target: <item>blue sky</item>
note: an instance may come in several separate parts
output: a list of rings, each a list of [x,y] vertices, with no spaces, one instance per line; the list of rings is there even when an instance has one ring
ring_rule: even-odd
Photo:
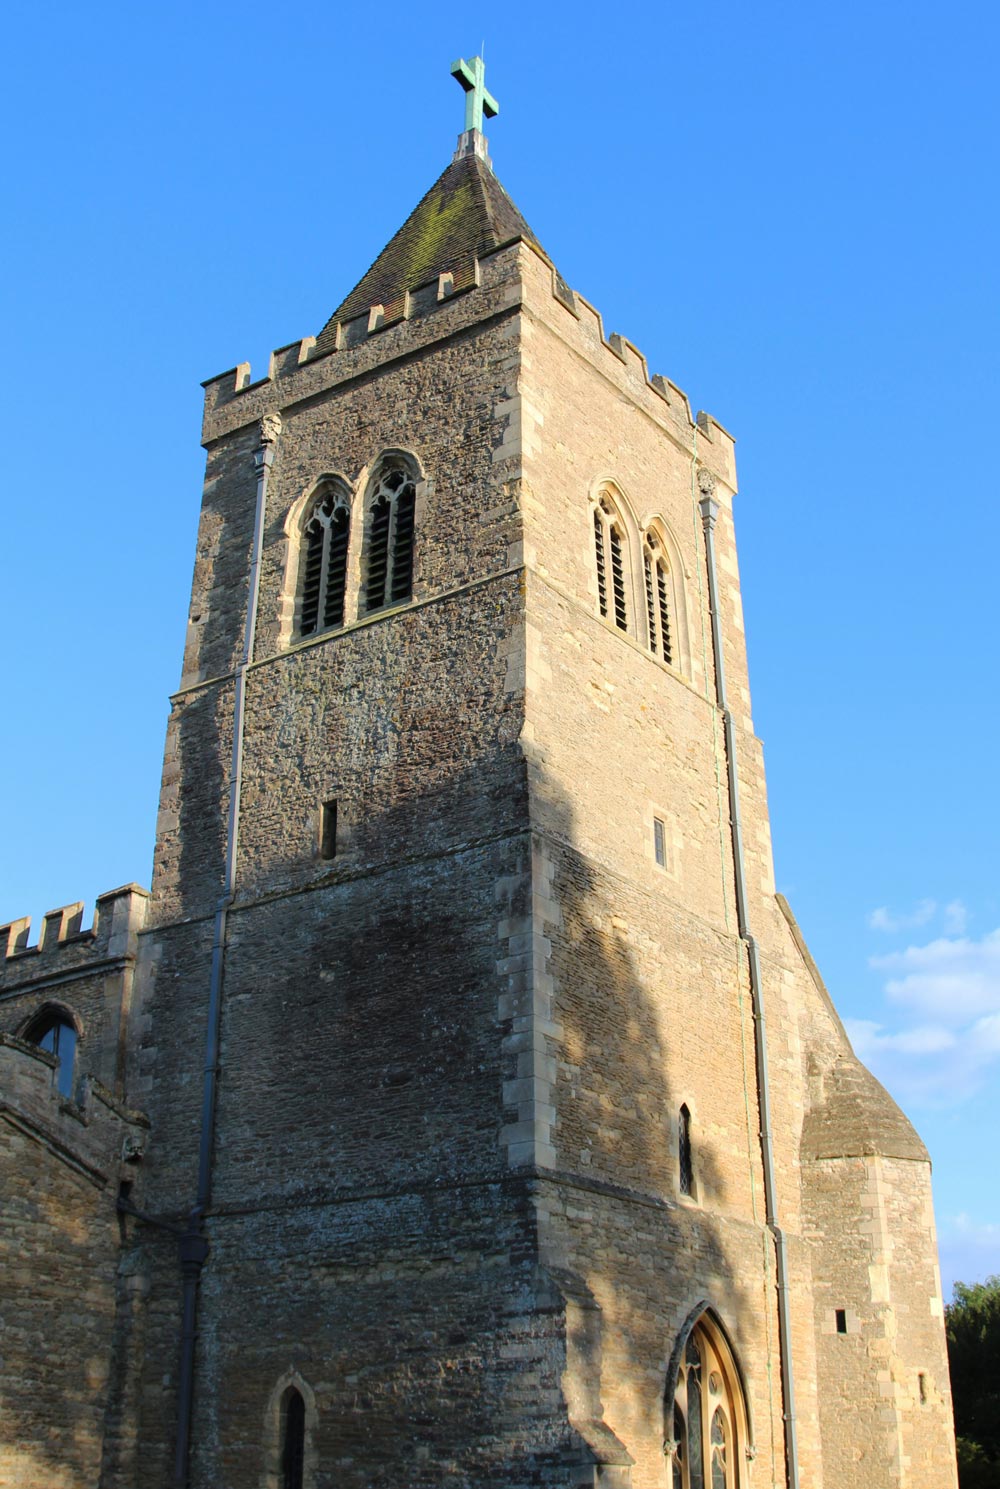
[[[913,3],[630,5],[607,7],[508,4],[468,23],[443,9],[235,3],[71,6],[43,3],[15,11],[6,28],[3,327],[5,693],[0,918],[42,911],[149,874],[167,696],[178,680],[201,477],[199,380],[247,359],[261,375],[271,349],[315,332],[448,161],[463,115],[449,63],[486,45],[487,80],[502,109],[489,131],[498,174],[571,285],[739,439],[738,524],[756,726],[765,743],[777,873],[858,1047],[916,1122],[932,1153],[945,1283],[1000,1271],[1000,1193],[992,1175],[1000,1136],[1000,891],[997,880],[996,486],[991,439],[998,397],[997,6]]]

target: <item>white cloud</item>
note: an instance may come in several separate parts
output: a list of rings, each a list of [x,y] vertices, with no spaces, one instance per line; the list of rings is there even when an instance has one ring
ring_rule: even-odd
[[[923,899],[909,913],[895,914],[885,906],[879,907],[870,912],[868,916],[868,923],[871,929],[887,932],[893,932],[917,927],[928,922],[937,911],[937,903],[930,899]]]
[[[951,1024],[960,1024],[973,1017],[1000,1011],[1000,933],[999,929],[978,940],[942,937],[922,946],[911,946],[902,951],[870,958],[869,964],[876,970],[900,974],[889,978],[885,985],[886,995],[891,1001],[944,1020]]]
[[[943,912],[944,920],[944,927],[946,934],[959,936],[964,934],[967,928],[969,916],[965,905],[959,900],[953,900],[944,906]]]
[[[847,1019],[845,1023],[856,1053],[863,1058],[872,1053],[891,1050],[914,1055],[933,1054],[953,1047],[957,1043],[955,1033],[946,1029],[929,1025],[920,1026],[893,1034],[883,1033],[883,1026],[874,1021]]]
[[[881,1018],[847,1021],[848,1032],[856,1051],[904,1104],[954,1106],[980,1089],[992,1068],[1000,1064],[1000,928],[977,940],[962,936],[937,938],[925,944],[869,959],[871,967],[884,975],[885,1008]]]

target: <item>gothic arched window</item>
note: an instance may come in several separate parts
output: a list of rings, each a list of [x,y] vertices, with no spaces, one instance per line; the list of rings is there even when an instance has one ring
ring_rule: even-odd
[[[72,1098],[74,1087],[75,1063],[78,1032],[74,1024],[66,1015],[53,1011],[43,1011],[28,1026],[24,1033],[25,1040],[56,1056],[58,1063],[53,1076],[53,1082],[62,1096]]]
[[[643,547],[644,578],[647,615],[647,637],[650,651],[668,663],[674,660],[671,626],[670,571],[663,544],[654,532],[646,535]]]
[[[299,632],[304,636],[343,626],[350,526],[350,509],[347,493],[332,483],[321,487],[304,528],[300,565],[300,595]]]
[[[678,1117],[678,1182],[680,1194],[693,1197],[694,1191],[693,1153],[691,1126],[691,1115],[687,1104],[682,1104]]]
[[[744,1482],[736,1449],[746,1450],[746,1415],[735,1363],[720,1330],[705,1313],[688,1335],[677,1370],[673,1393],[672,1423],[673,1439],[666,1447],[672,1458],[672,1489],[740,1489]]]
[[[371,612],[409,599],[412,591],[416,486],[413,476],[400,463],[386,462],[370,498],[365,569],[365,612]]]
[[[627,632],[629,628],[628,609],[628,593],[629,579],[627,559],[627,540],[625,526],[609,495],[605,492],[599,499],[593,509],[593,520],[598,601],[601,616],[613,622],[618,629]]]
[[[305,1450],[305,1401],[297,1389],[291,1386],[285,1396],[282,1415],[281,1474],[281,1489],[303,1489]]]

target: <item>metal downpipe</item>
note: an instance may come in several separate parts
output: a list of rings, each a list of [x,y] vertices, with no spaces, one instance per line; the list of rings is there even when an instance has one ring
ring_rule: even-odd
[[[260,570],[269,473],[274,459],[274,446],[280,433],[280,417],[273,415],[260,420],[260,444],[253,454],[257,483],[247,610],[242,651],[235,675],[232,746],[223,893],[215,913],[203,1075],[203,1086],[196,1201],[189,1214],[187,1228],[180,1242],[183,1295],[174,1478],[176,1489],[188,1486],[194,1391],[199,1281],[209,1248],[203,1228],[204,1213],[210,1204],[216,1116],[227,918],[235,892],[243,766],[244,714],[246,675],[252,656],[259,596]]]
[[[723,717],[734,864],[734,876],[739,934],[747,949],[750,988],[755,1038],[755,1053],[766,1222],[775,1246],[776,1286],[787,1489],[799,1489],[799,1476],[786,1240],[779,1225],[772,1135],[767,1034],[758,946],[749,927],[738,774],[733,719],[728,706],[718,597],[714,529],[719,506],[712,494],[715,482],[707,471],[699,472],[699,484],[705,494],[699,504],[705,537],[709,600],[718,707]]]

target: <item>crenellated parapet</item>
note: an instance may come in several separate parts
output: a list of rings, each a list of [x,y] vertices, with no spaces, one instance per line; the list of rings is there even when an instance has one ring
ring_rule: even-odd
[[[16,985],[61,974],[83,974],[100,962],[130,958],[135,955],[137,934],[143,926],[149,893],[138,884],[130,884],[102,894],[97,898],[93,922],[88,928],[83,926],[84,904],[77,902],[48,911],[43,917],[37,943],[31,944],[31,918],[23,917],[0,926],[0,992],[13,990]]]
[[[608,375],[620,380],[623,368],[631,395],[645,402],[651,415],[664,423],[679,442],[693,449],[726,480],[732,473],[734,439],[714,417],[702,411],[693,414],[687,395],[669,378],[650,371],[644,354],[620,333],[606,333],[600,311],[567,285],[546,255],[533,242],[521,238],[471,260],[464,269],[438,274],[386,304],[372,304],[362,312],[330,323],[319,338],[307,337],[272,352],[266,377],[252,381],[250,363],[242,363],[204,382],[203,444],[207,444],[278,409],[286,410],[292,405],[366,373],[396,356],[409,355],[488,317],[520,307],[524,301],[524,279],[543,265],[552,301],[574,321],[590,355],[599,363],[605,358]]]

